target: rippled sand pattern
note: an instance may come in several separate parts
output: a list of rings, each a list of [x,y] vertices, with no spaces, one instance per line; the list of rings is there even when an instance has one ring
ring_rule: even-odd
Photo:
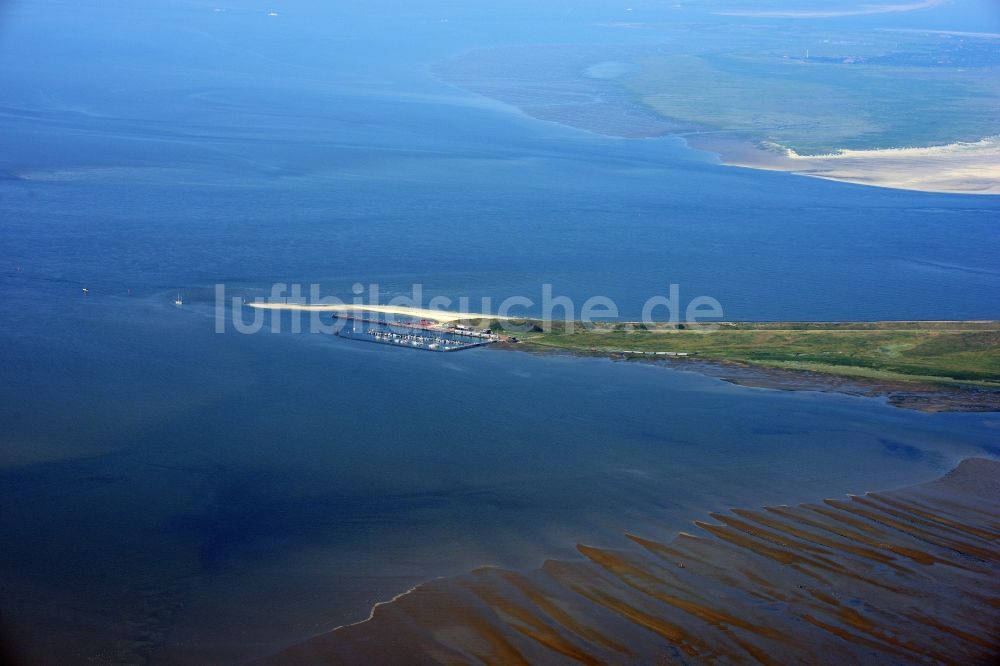
[[[634,550],[612,550],[580,545],[581,561],[547,561],[540,570],[525,574],[485,567],[463,576],[430,582],[375,608],[370,620],[315,637],[272,658],[271,663],[350,663],[539,664],[710,663],[815,664],[940,662],[945,663],[984,663],[1000,653],[1000,462],[972,458],[938,481],[895,491],[808,504],[733,511],[697,523],[699,534],[682,533],[666,544],[631,535]]]

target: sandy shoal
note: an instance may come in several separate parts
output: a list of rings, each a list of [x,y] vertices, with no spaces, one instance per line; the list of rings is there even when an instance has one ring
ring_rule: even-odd
[[[495,315],[479,313],[464,313],[441,310],[389,305],[322,304],[308,304],[269,302],[252,302],[247,304],[254,308],[274,310],[287,310],[317,312],[340,312],[392,314],[440,322],[470,321],[479,320],[506,319]]]
[[[872,150],[844,150],[822,155],[800,155],[793,150],[777,146],[762,148],[730,139],[695,136],[688,141],[693,147],[718,153],[724,165],[782,171],[819,178],[872,186],[930,192],[972,194],[1000,194],[1000,135],[976,141],[926,147],[900,148]]]

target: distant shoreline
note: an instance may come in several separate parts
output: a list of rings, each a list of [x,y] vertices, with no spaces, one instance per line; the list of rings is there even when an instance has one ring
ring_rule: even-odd
[[[740,129],[742,124],[728,125],[675,116],[642,101],[642,94],[607,87],[632,65],[611,51],[587,66],[569,57],[570,64],[555,70],[566,83],[544,96],[532,88],[514,89],[518,96],[494,81],[526,73],[515,68],[512,73],[485,57],[486,79],[475,78],[468,67],[451,72],[430,66],[427,74],[439,83],[494,101],[529,118],[580,130],[594,135],[622,139],[682,138],[690,149],[715,154],[722,165],[788,173],[844,183],[910,191],[946,194],[1000,195],[1000,128],[982,123],[975,126],[984,134],[946,143],[932,143],[930,139],[914,139],[914,144],[862,149],[842,148],[844,140],[833,136],[821,140],[813,136],[812,144],[827,146],[829,153],[813,155],[801,154],[789,145],[768,142],[771,125]],[[993,33],[957,33],[913,29],[916,34],[938,34],[993,39]],[[957,138],[970,130],[953,133]],[[882,6],[879,11],[893,11]],[[579,96],[591,101],[578,101]]]
[[[889,13],[900,13],[932,8],[944,4],[944,0],[917,0],[916,2],[889,4],[861,4],[854,8],[818,10],[728,10],[712,12],[716,15],[722,16],[762,18],[809,19],[860,16]]]

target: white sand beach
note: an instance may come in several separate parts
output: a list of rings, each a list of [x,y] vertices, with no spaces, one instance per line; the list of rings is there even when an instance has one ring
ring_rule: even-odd
[[[456,312],[441,310],[417,308],[403,306],[385,305],[327,304],[311,304],[268,302],[252,302],[247,304],[253,308],[273,310],[287,310],[317,312],[341,312],[391,314],[444,323],[460,321],[468,321],[502,319],[507,318],[485,313]]]
[[[943,193],[982,194],[1000,194],[1000,135],[975,141],[936,146],[865,150],[844,150],[822,155],[800,155],[793,150],[776,145],[760,148],[744,143],[714,139],[693,138],[689,143],[694,147],[718,153],[723,164],[733,166],[785,171],[807,176],[880,187]]]

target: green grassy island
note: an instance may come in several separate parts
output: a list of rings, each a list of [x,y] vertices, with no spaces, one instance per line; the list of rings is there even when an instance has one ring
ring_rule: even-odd
[[[909,381],[940,384],[966,384],[987,388],[1000,388],[1000,321],[941,321],[841,322],[819,323],[800,322],[695,324],[644,324],[612,322],[593,324],[527,321],[529,331],[517,335],[520,342],[539,349],[553,349],[604,356],[684,358],[720,362],[735,362],[780,369],[813,371],[827,374],[888,381]]]

